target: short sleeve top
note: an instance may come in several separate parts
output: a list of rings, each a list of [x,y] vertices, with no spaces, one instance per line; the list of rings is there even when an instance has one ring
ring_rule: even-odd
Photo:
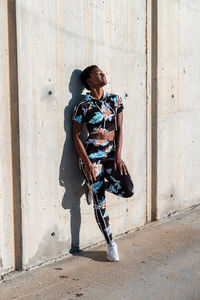
[[[124,108],[122,98],[118,95],[113,94],[109,94],[104,92],[103,98],[98,100],[94,98],[88,92],[85,96],[82,102],[76,105],[74,108],[72,120],[74,120],[82,124],[86,124],[87,129],[89,133],[101,133],[111,131],[115,129],[117,130],[117,116]]]

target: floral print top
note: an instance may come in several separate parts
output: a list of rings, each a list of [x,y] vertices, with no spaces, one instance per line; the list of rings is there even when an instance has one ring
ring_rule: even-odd
[[[93,97],[88,92],[85,96],[82,102],[78,104],[74,107],[73,116],[72,120],[74,120],[82,124],[85,123],[87,128],[88,132],[92,134],[95,133],[101,133],[111,131],[115,129],[117,130],[117,116],[124,108],[122,101],[122,98],[118,95],[106,93],[104,90],[104,94],[102,98],[98,100]]]

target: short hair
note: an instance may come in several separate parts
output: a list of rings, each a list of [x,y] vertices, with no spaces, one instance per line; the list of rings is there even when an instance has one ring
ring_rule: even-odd
[[[98,67],[97,65],[91,65],[84,69],[80,75],[80,78],[83,85],[87,90],[90,90],[90,86],[88,85],[87,80],[90,76],[91,73],[95,68],[99,68]]]

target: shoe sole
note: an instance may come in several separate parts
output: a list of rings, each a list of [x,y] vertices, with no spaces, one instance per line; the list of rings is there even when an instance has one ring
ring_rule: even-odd
[[[93,200],[94,199],[90,199],[88,196],[88,195],[87,193],[86,200],[87,204],[90,205],[92,204]]]
[[[107,259],[108,261],[113,262],[118,262],[119,260],[120,259],[112,260],[108,258]]]
[[[90,205],[92,204],[92,198],[91,200],[87,198],[89,197],[87,195],[86,200],[87,204]]]

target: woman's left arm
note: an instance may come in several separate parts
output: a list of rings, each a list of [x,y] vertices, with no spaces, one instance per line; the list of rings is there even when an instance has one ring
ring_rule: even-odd
[[[128,174],[128,170],[126,165],[122,159],[121,158],[122,145],[123,137],[122,129],[123,117],[123,112],[119,112],[121,113],[117,114],[117,130],[115,133],[115,139],[116,149],[114,163],[114,165],[115,171],[117,167],[119,167],[121,175],[123,175],[123,171],[126,175]]]

